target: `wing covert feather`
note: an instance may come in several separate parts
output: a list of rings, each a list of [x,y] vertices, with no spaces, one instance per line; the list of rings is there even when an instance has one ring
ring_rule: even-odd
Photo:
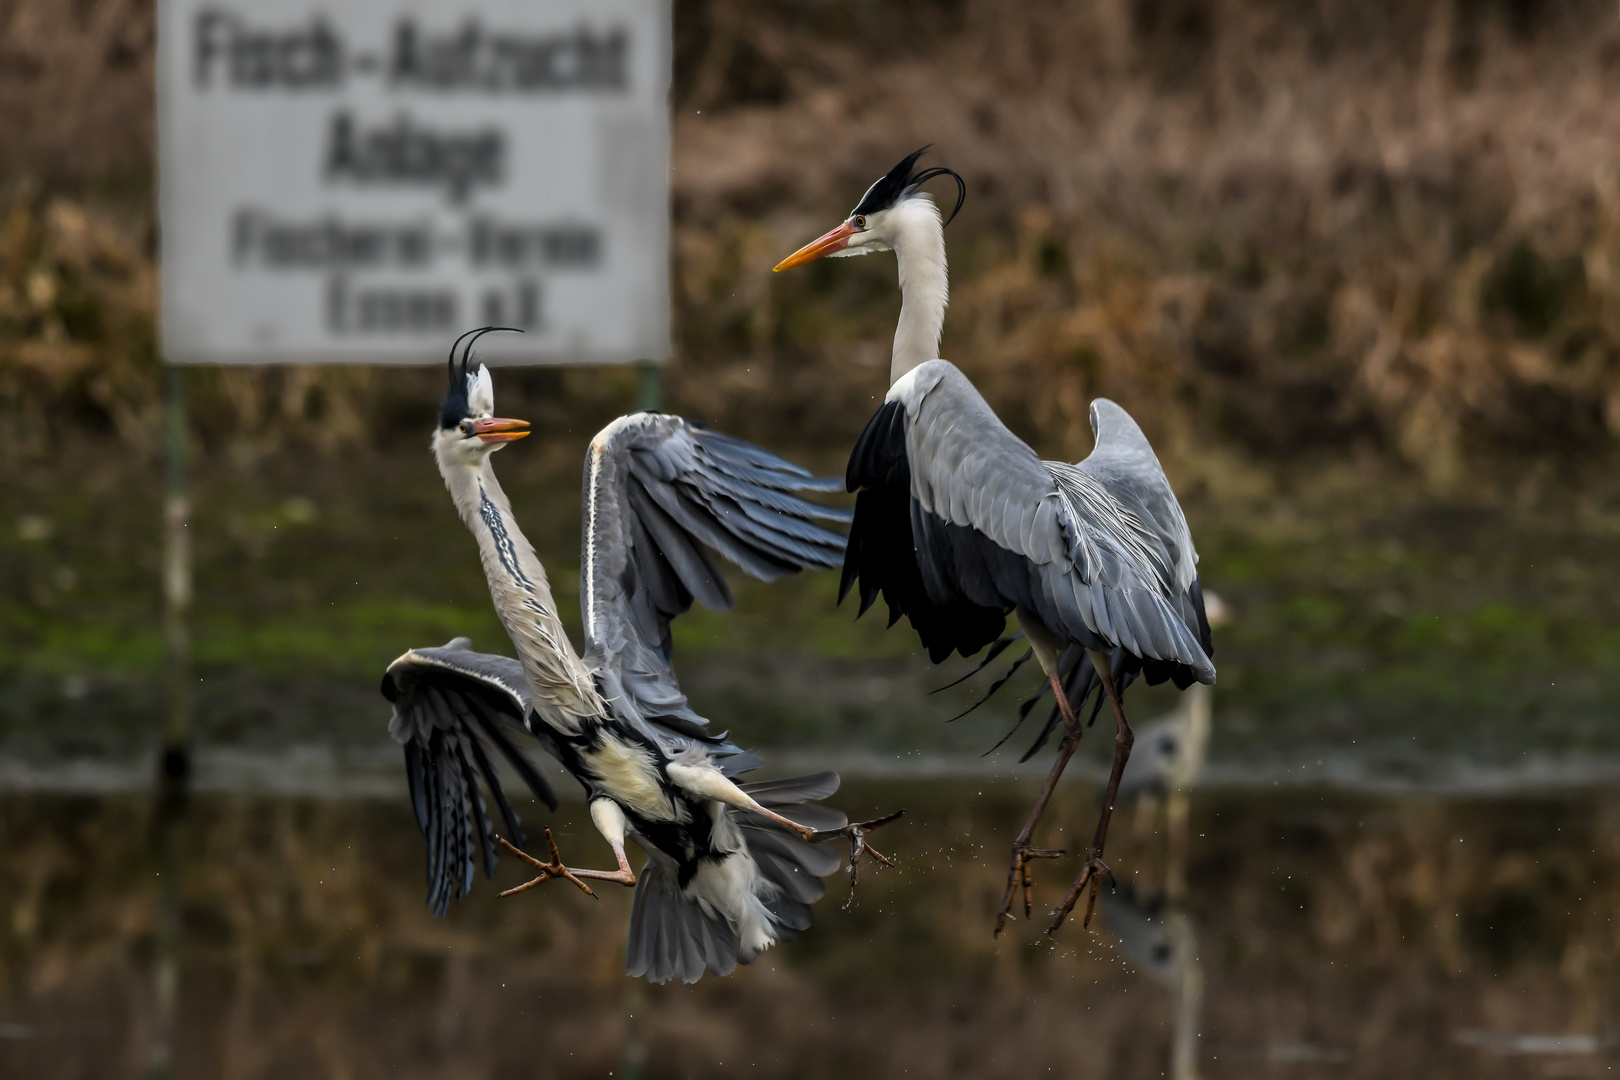
[[[716,553],[753,577],[769,581],[803,568],[836,566],[846,538],[823,523],[848,521],[848,512],[809,501],[802,495],[836,486],[750,443],[703,429],[673,415],[645,412],[619,418],[593,438],[584,467],[581,604],[585,621],[585,656],[619,719],[639,726],[669,754],[679,754],[696,738],[705,739],[706,721],[689,707],[670,666],[669,623],[697,601],[714,610],[730,609],[734,600],[714,557]],[[715,739],[709,750],[735,750],[734,767],[744,763],[740,751]]]
[[[1186,666],[1190,677],[1212,681],[1211,652],[1196,595],[1196,556],[1184,517],[1148,441],[1123,408],[1100,398],[1090,409],[1097,447],[1079,466],[1043,461],[1002,423],[968,379],[945,360],[921,365],[897,381],[851,455],[847,484],[860,492],[844,574],[844,590],[860,579],[863,609],[880,590],[890,603],[891,621],[906,613],[936,661],[954,649],[968,656],[997,638],[1006,615],[1021,607],[1070,641],[1092,648],[1122,647],[1142,659]],[[878,508],[901,497],[909,500],[908,531],[899,537],[895,514]]]

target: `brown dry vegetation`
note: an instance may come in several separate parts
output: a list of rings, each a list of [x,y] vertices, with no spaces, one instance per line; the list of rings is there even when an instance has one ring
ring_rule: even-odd
[[[682,314],[712,326],[716,302],[754,332],[756,357],[803,364],[805,393],[831,369],[866,391],[878,382],[881,320],[862,326],[870,351],[819,341],[769,313],[804,285],[740,275],[754,290],[727,303],[728,275],[702,289],[717,233],[759,250],[742,263],[785,249],[847,207],[875,166],[924,141],[966,176],[971,199],[950,237],[958,275],[946,346],[1012,420],[1067,454],[1086,449],[1085,402],[1097,393],[1117,397],[1166,438],[1181,427],[1269,457],[1363,442],[1399,452],[1443,488],[1456,482],[1474,451],[1594,448],[1620,430],[1613,261],[1620,253],[1620,152],[1607,136],[1616,123],[1620,24],[1603,5],[1158,2],[844,9],[820,4],[815,17],[744,20],[713,9],[709,52],[778,73],[777,100],[737,100],[719,114],[700,95],[710,58],[697,61],[675,136]]]
[[[670,388],[676,405],[745,430],[837,444],[850,436],[880,389],[895,301],[892,264],[881,258],[772,277],[771,263],[840,216],[879,170],[924,141],[968,179],[969,202],[949,233],[956,281],[944,352],[972,374],[1011,423],[1055,455],[1086,450],[1086,401],[1104,393],[1131,407],[1188,479],[1222,465],[1352,453],[1408,461],[1439,491],[1486,478],[1502,456],[1607,452],[1620,432],[1620,153],[1610,138],[1620,114],[1620,22],[1605,3],[1277,3],[1260,0],[1098,0],[1092,3],[749,3],[693,0],[676,4],[675,287],[679,353]],[[13,0],[0,6],[0,102],[12,120],[0,156],[8,203],[0,249],[0,387],[10,448],[37,449],[49,406],[144,449],[155,449],[158,397],[150,209],[152,6],[135,0]],[[286,433],[365,443],[402,417],[387,396],[430,392],[425,375],[385,379],[356,370],[215,372],[199,381],[210,417],[272,443]],[[559,393],[598,393],[587,380],[557,380]]]

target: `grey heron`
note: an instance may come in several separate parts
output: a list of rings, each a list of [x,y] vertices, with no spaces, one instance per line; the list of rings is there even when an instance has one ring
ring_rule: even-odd
[[[671,665],[670,621],[697,600],[712,608],[729,608],[732,598],[708,547],[762,580],[836,563],[844,537],[820,523],[848,516],[801,497],[830,484],[751,444],[700,428],[672,415],[644,412],[618,418],[592,439],[584,468],[581,591],[585,649],[577,652],[564,631],[544,568],[521,531],[490,463],[495,450],[530,433],[527,422],[496,417],[490,369],[469,364],[475,331],[456,371],[453,345],[449,386],[432,439],[432,451],[459,515],[474,535],[496,610],[518,653],[516,660],[473,652],[466,641],[408,651],[387,668],[382,691],[394,706],[389,731],[404,747],[412,803],[429,848],[429,904],[441,914],[472,885],[475,857],[492,875],[497,841],[533,865],[538,876],[503,896],[562,878],[594,896],[587,879],[636,886],[625,967],[630,975],[689,982],[751,962],[775,942],[792,940],[811,923],[811,908],[840,860],[818,842],[845,835],[852,839],[851,879],[874,821],[848,827],[843,814],[818,804],[839,786],[836,772],[744,785],[734,778],[762,764],[757,755],[710,731],[680,689]],[[524,853],[520,825],[492,764],[491,751],[507,758],[543,802],[557,803],[530,754],[542,748],[583,786],[591,819],[611,847],[618,866],[610,871],[565,867],[547,829],[548,863]],[[488,788],[515,845],[496,835],[478,786]],[[627,838],[648,854],[639,875],[628,865]]]
[[[909,155],[870,187],[843,222],[776,265],[778,272],[818,259],[894,251],[903,301],[893,344],[889,392],[859,437],[849,460],[845,485],[858,495],[844,563],[841,596],[858,582],[862,614],[882,595],[893,623],[906,616],[935,663],[956,652],[968,657],[997,639],[1014,612],[1057,699],[1064,727],[1056,761],[1014,848],[1007,889],[995,928],[1000,932],[1022,886],[1026,918],[1031,912],[1029,860],[1065,854],[1030,846],[1035,827],[1083,732],[1063,683],[1073,675],[1083,703],[1099,684],[1098,709],[1106,696],[1117,726],[1108,792],[1082,870],[1048,930],[1059,927],[1089,884],[1088,921],[1095,898],[1113,803],[1134,739],[1119,696],[1130,680],[1213,683],[1216,674],[1190,530],[1165,474],[1142,430],[1122,407],[1102,398],[1090,405],[1094,450],[1078,464],[1043,460],[1002,423],[963,372],[937,355],[949,291],[942,214],[919,185],[945,175],[958,184],[953,219],[965,199],[966,183],[948,168],[915,168],[926,147]]]

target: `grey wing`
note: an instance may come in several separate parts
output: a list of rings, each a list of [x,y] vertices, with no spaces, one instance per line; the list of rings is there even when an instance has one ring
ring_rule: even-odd
[[[1095,399],[1088,411],[1094,435],[1094,449],[1076,468],[1102,485],[1150,536],[1151,564],[1167,593],[1186,594],[1197,574],[1198,558],[1186,519],[1157,457],[1143,432],[1126,410],[1108,399]]]
[[[906,616],[936,663],[955,650],[967,657],[999,638],[1005,626],[1005,615],[1030,594],[1032,566],[1062,565],[1064,543],[1052,479],[1032,450],[1005,428],[966,378],[946,361],[930,361],[901,378],[856,441],[846,473],[846,486],[858,495],[844,563],[841,596],[858,583],[862,614],[882,595],[889,609],[890,625]]]
[[[617,419],[593,439],[584,469],[581,605],[585,624],[586,656],[619,717],[664,729],[652,732],[667,752],[678,753],[690,739],[704,737],[706,722],[691,710],[671,670],[670,621],[697,601],[714,610],[730,609],[734,601],[714,558],[715,551],[753,577],[769,581],[806,567],[834,567],[843,552],[845,536],[823,523],[848,521],[848,512],[809,501],[802,493],[837,489],[836,480],[822,479],[752,444],[700,428],[672,415],[639,413]]]
[[[1149,478],[1132,472],[1141,463],[1099,432],[1099,473],[1063,463],[1043,462],[1002,424],[965,376],[945,361],[931,361],[895,384],[887,403],[863,435],[850,462],[849,485],[862,490],[849,543],[855,567],[846,559],[846,587],[854,575],[862,578],[863,606],[881,586],[894,612],[896,594],[938,660],[953,647],[967,654],[996,638],[1003,624],[982,616],[1022,606],[1072,641],[1097,650],[1122,647],[1135,656],[1185,666],[1200,681],[1213,681],[1214,671],[1200,635],[1201,618],[1186,597],[1197,581],[1177,592],[1182,568],[1192,557],[1190,539],[1171,552],[1160,532],[1185,531],[1185,522],[1150,497],[1158,492]],[[879,526],[867,527],[885,511],[876,494],[886,488],[891,505],[901,493],[900,476],[909,499],[909,520],[900,521],[897,506],[887,510],[889,534],[906,533],[885,552]],[[1108,402],[1102,411],[1110,422],[1121,417],[1145,450],[1147,442],[1122,410]],[[904,577],[914,562],[916,579],[908,599]],[[1164,480],[1155,457],[1147,450],[1154,477]],[[919,620],[933,622],[934,644]]]
[[[1096,441],[1092,453],[1076,466],[1048,462],[1064,497],[1087,510],[1074,516],[1079,527],[1090,534],[1089,545],[1110,545],[1129,569],[1121,578],[1138,588],[1150,589],[1169,603],[1181,623],[1195,635],[1206,662],[1201,665],[1170,650],[1144,654],[1163,660],[1177,660],[1194,668],[1201,681],[1212,681],[1214,672],[1207,661],[1214,653],[1197,574],[1197,554],[1183,513],[1151,445],[1129,414],[1110,400],[1098,399],[1091,406],[1090,417]]]
[[[522,847],[525,839],[518,817],[501,785],[491,752],[506,759],[540,800],[554,810],[558,799],[540,772],[534,751],[538,744],[524,721],[530,710],[521,667],[517,660],[472,651],[467,638],[457,638],[443,647],[410,650],[390,665],[382,681],[382,693],[393,705],[389,734],[403,746],[412,805],[427,844],[428,905],[438,915],[445,914],[451,901],[467,895],[473,883],[476,860],[491,877],[495,868],[494,831],[480,788],[480,779],[494,800],[512,842]]]

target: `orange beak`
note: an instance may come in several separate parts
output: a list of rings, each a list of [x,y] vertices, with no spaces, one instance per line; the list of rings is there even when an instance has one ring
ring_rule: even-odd
[[[799,266],[843,249],[848,245],[849,239],[859,231],[847,221],[795,252],[773,268],[773,273]]]
[[[531,432],[529,422],[515,419],[483,418],[473,422],[472,433],[486,444],[495,444],[515,441],[528,436]]]

